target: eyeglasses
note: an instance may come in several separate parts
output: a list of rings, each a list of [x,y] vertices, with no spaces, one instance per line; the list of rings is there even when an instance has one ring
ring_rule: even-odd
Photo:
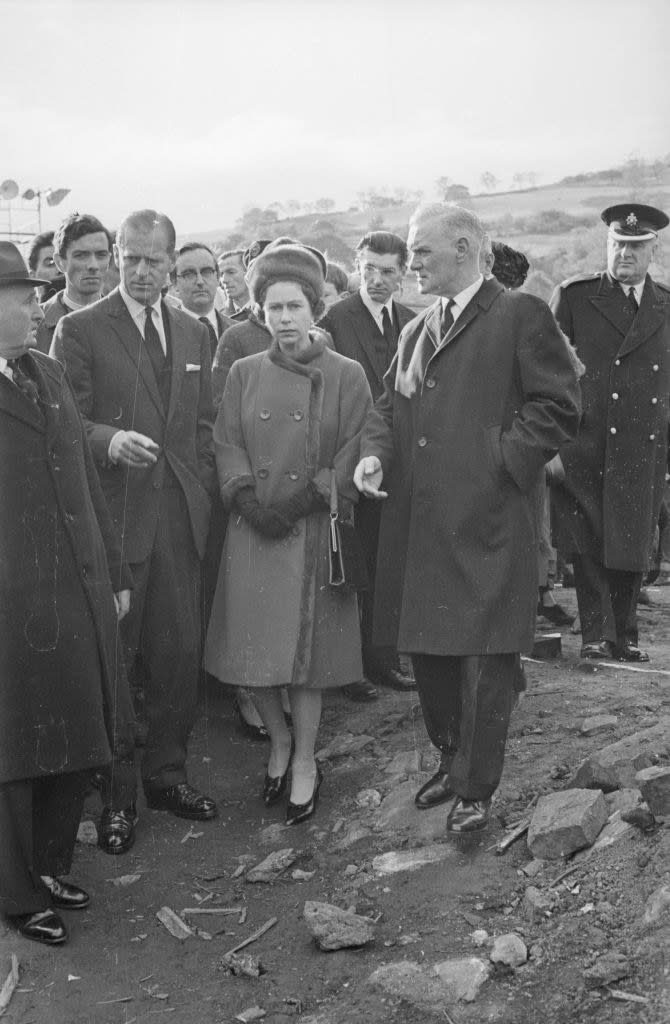
[[[211,281],[218,277],[218,270],[212,267],[205,267],[198,270],[194,269],[188,269],[180,273],[177,273],[177,278],[193,283],[197,279],[198,273],[206,281]]]

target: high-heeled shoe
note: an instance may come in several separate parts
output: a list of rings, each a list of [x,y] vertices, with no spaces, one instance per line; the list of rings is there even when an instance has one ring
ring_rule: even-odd
[[[313,792],[308,802],[301,804],[295,804],[289,801],[287,809],[286,822],[287,825],[292,825],[300,823],[306,820],[314,814],[318,801],[319,791],[323,778],[320,768],[317,763],[316,770],[316,775]]]
[[[288,766],[283,775],[276,777],[271,777],[266,771],[263,788],[263,799],[266,806],[270,806],[277,802],[283,794],[286,788],[288,773]]]

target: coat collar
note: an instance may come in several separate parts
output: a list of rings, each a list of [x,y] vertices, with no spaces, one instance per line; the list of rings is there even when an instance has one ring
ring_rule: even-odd
[[[50,445],[58,430],[60,404],[64,381],[64,368],[60,363],[34,350],[30,350],[24,358],[29,360],[32,374],[37,381],[40,397],[39,409],[13,384],[1,373],[0,378],[0,408],[9,415],[19,419],[32,428],[46,435],[46,444]]]
[[[282,352],[277,342],[273,340],[266,354],[272,362],[285,369],[303,376],[313,376],[321,371],[311,365],[315,360],[322,356],[327,346],[322,333],[312,333],[310,335],[312,343],[309,349],[296,359],[291,358]]]
[[[646,276],[641,305],[635,318],[631,321],[630,313],[626,309],[624,292],[618,282],[611,279],[607,272],[602,272],[597,292],[590,300],[595,309],[614,327],[622,339],[617,355],[623,355],[637,348],[651,337],[662,325],[667,316],[670,299],[662,290],[657,287],[649,275]]]
[[[43,323],[44,327],[50,329],[55,327],[61,318],[72,311],[63,303],[64,289],[48,300],[42,307],[44,316]]]
[[[443,340],[441,338],[441,328],[442,306],[441,299],[437,299],[436,303],[431,307],[426,317],[425,326],[436,352],[453,343],[475,318],[480,310],[488,310],[497,297],[504,291],[503,287],[495,278],[485,279]]]

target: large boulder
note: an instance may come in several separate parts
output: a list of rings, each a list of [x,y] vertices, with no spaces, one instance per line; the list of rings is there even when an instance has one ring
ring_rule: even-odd
[[[364,946],[374,938],[374,924],[370,919],[342,909],[330,904],[314,901],[306,901],[302,916],[320,948],[325,951]]]
[[[603,792],[586,789],[571,789],[566,791],[549,794],[541,797],[533,814],[528,833],[527,844],[534,858],[557,859],[565,857],[592,844],[607,821],[608,811]]]
[[[571,782],[574,788],[600,789],[606,792],[621,788],[636,786],[635,776],[638,771],[650,767],[661,757],[667,757],[670,753],[670,716],[664,716],[656,725],[632,734],[593,753],[581,764]]]

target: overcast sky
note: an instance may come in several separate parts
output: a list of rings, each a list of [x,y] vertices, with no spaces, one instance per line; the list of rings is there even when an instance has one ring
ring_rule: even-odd
[[[401,186],[433,194],[435,179],[443,174],[476,190],[483,171],[490,171],[506,186],[516,172],[535,172],[541,184],[568,174],[608,167],[634,155],[652,158],[670,153],[670,58],[667,52],[670,24],[670,2],[655,0],[355,0],[0,0],[3,51],[0,66],[0,179],[13,178],[23,188],[71,187],[72,193],[60,207],[46,210],[44,227],[52,227],[70,210],[94,213],[112,228],[131,209],[151,205],[171,214],[180,233],[232,225],[245,207],[292,199],[309,202],[326,195],[346,208],[364,188]],[[13,211],[14,226],[32,227],[31,215]]]

